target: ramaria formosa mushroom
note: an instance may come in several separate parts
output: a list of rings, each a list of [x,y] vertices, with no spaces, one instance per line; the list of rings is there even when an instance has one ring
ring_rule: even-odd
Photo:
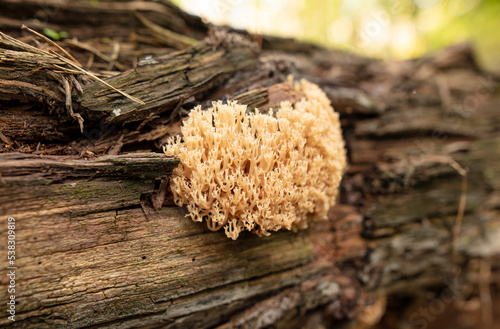
[[[228,238],[237,239],[241,231],[248,230],[260,236],[267,236],[271,231],[307,228],[309,223],[316,219],[325,219],[329,208],[334,205],[346,160],[338,113],[334,112],[326,96],[319,87],[303,80],[294,87],[304,98],[293,105],[284,101],[276,113],[262,114],[257,111],[253,114],[246,114],[246,106],[231,102],[224,104],[220,101],[204,112],[199,106],[192,111],[182,127],[183,142],[179,137],[170,139],[164,149],[165,153],[180,158],[181,162],[171,179],[171,188],[176,204],[180,206],[186,205],[192,220],[199,222],[206,220],[208,228],[215,231],[223,227]]]

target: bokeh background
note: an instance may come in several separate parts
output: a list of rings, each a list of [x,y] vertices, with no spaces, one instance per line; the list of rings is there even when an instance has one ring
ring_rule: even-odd
[[[199,16],[215,24],[225,24],[257,33],[291,37],[326,46],[338,48],[363,55],[385,59],[408,59],[435,52],[442,48],[454,43],[465,41],[472,43],[481,67],[500,73],[500,0],[210,0],[175,0],[174,2],[188,12]]]

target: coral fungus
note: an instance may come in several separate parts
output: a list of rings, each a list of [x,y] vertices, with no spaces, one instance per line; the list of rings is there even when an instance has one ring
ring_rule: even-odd
[[[176,204],[180,206],[186,205],[192,220],[200,222],[205,219],[210,230],[218,230],[223,227],[227,236],[236,240],[242,230],[247,230],[264,237],[280,229],[304,229],[313,220],[326,218],[328,209],[335,203],[346,159],[338,115],[332,108],[328,99],[318,86],[303,80],[294,87],[304,98],[294,104],[283,102],[277,112],[246,114],[246,106],[231,102],[224,104],[219,101],[206,111],[196,106],[182,126],[183,141],[178,137],[170,139],[164,149],[165,153],[180,158],[181,163],[175,170],[171,180],[171,187]]]

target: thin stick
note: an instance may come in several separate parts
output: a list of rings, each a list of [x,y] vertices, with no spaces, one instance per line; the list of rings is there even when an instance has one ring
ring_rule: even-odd
[[[83,125],[84,120],[79,113],[74,113],[72,106],[71,91],[71,87],[68,80],[67,79],[63,77],[63,80],[62,80],[66,96],[65,102],[66,108],[70,116],[78,121],[80,127],[80,131],[83,133],[84,126]]]
[[[33,52],[46,55],[51,57],[55,56],[62,61],[76,69],[76,70],[89,76],[93,78],[99,82],[107,86],[113,90],[130,99],[144,106],[146,103],[116,88],[111,85],[98,77],[92,73],[82,68],[81,64],[59,46],[46,37],[35,31],[30,29],[23,25],[23,27],[36,35],[53,44],[63,51],[63,53],[68,55],[70,59],[63,56],[53,50],[49,48],[47,51],[33,47],[27,44],[0,32],[0,36],[5,39],[10,41],[16,45],[25,49],[29,49]]]
[[[115,91],[128,98],[140,104],[145,105],[146,103],[120,90],[114,87],[108,83],[96,76],[92,73],[80,67],[59,54],[50,49],[49,50],[50,53],[57,56],[58,58],[79,71],[90,76],[100,82],[104,84]]]
[[[86,50],[90,52],[109,63],[111,63],[115,66],[120,70],[124,70],[124,66],[113,58],[106,55],[97,49],[95,48],[90,45],[80,42],[76,40],[68,40],[70,39],[64,41],[66,43],[75,47]]]
[[[154,35],[168,45],[175,48],[180,49],[184,49],[194,46],[199,42],[196,39],[184,36],[164,28],[150,21],[137,11],[132,11],[135,15],[152,33]]]
[[[25,29],[43,39],[58,49],[62,52],[70,59],[76,64],[82,67],[81,63],[78,61],[70,54],[56,43],[49,38],[31,29],[23,24],[21,28],[24,29]]]
[[[461,192],[459,204],[453,235],[453,258],[456,260],[458,256],[458,252],[459,238],[462,224],[465,211],[466,204],[467,188],[467,171],[464,172],[466,173],[462,175],[462,179]]]
[[[461,191],[454,229],[453,231],[452,252],[452,256],[454,260],[457,260],[458,254],[459,240],[462,224],[466,206],[467,194],[467,180],[468,168],[464,168],[457,162],[448,156],[444,156],[434,155],[435,156],[430,156],[424,159],[424,161],[434,161],[448,164],[454,169],[462,176]]]

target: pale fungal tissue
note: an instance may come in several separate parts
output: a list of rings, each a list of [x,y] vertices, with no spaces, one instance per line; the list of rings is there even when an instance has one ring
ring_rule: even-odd
[[[216,102],[206,111],[197,106],[182,125],[182,137],[171,138],[164,148],[166,154],[178,157],[181,161],[171,178],[171,188],[176,204],[180,206],[186,205],[192,220],[198,222],[206,220],[208,228],[215,231],[224,228],[226,235],[235,240],[244,229],[261,236],[268,236],[271,231],[304,229],[313,221],[326,218],[329,208],[335,204],[339,186],[346,163],[346,157],[338,113],[334,112],[327,97],[318,86],[303,80],[294,86],[295,90],[304,97],[294,104],[284,101],[276,112],[247,114],[246,106],[231,102]]]

